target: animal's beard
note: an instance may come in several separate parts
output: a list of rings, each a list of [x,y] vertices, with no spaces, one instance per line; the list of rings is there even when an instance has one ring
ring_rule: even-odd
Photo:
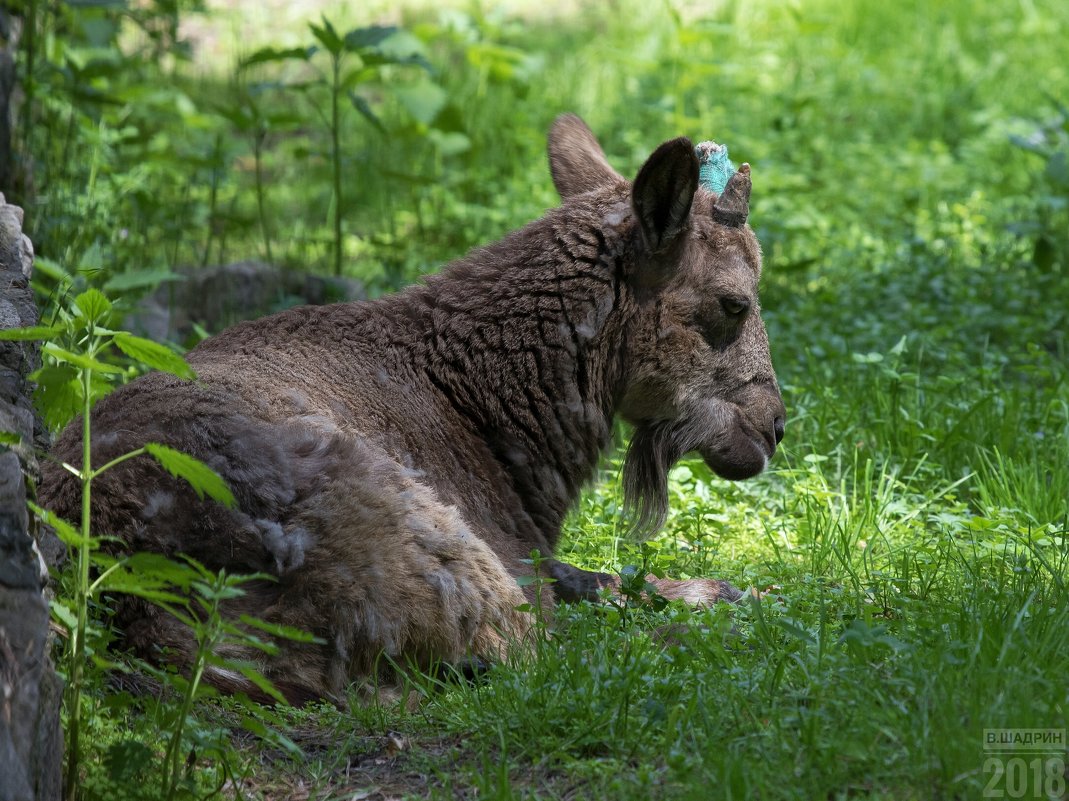
[[[705,428],[690,418],[680,420],[641,424],[636,428],[627,451],[623,472],[625,508],[632,520],[633,533],[639,536],[651,536],[665,523],[668,511],[668,471],[686,453],[697,448],[702,442],[701,429]]]
[[[633,520],[633,532],[640,536],[653,534],[666,520],[668,509],[668,472],[683,455],[691,451],[698,451],[706,463],[718,476],[731,480],[739,480],[755,476],[765,468],[774,449],[762,443],[758,435],[751,433],[737,406],[711,397],[694,404],[675,420],[641,423],[637,426],[626,456],[623,474],[626,510]]]

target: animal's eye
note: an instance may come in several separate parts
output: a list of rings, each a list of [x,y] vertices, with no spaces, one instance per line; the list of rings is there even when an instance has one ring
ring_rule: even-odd
[[[727,315],[732,316],[742,316],[750,309],[750,300],[740,297],[724,297],[720,299],[721,306]]]

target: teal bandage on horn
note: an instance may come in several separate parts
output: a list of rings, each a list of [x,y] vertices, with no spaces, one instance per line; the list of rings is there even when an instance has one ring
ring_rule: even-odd
[[[706,141],[698,144],[695,149],[699,162],[700,167],[699,178],[700,184],[708,190],[718,195],[722,194],[729,178],[736,172],[736,168],[729,159],[727,146],[718,144],[712,141]]]

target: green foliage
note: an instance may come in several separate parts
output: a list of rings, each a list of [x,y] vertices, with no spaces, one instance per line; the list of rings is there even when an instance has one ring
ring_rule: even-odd
[[[157,443],[145,443],[144,450],[158,461],[171,474],[185,480],[202,499],[206,495],[227,506],[232,506],[235,502],[233,495],[222,479],[212,470],[197,459],[167,446]]]
[[[271,47],[258,50],[242,62],[243,69],[270,63],[298,60],[314,67],[314,58],[321,49],[328,55],[329,69],[325,74],[317,69],[318,80],[302,80],[282,87],[301,93],[326,123],[329,135],[332,188],[333,271],[335,275],[342,275],[344,243],[342,233],[342,222],[345,211],[342,176],[343,172],[341,99],[345,95],[357,111],[381,133],[386,131],[367,98],[358,90],[379,76],[385,67],[410,64],[431,70],[418,40],[403,36],[395,26],[373,26],[354,29],[343,35],[339,34],[329,20],[323,17],[320,25],[310,22],[309,27],[318,44],[302,48],[280,49]],[[433,84],[425,82],[403,91],[402,100],[416,117],[428,122],[435,116],[442,91]],[[266,250],[271,253],[263,209],[263,191],[259,149],[257,149],[257,183],[258,205]],[[330,114],[323,111],[315,95],[324,90],[327,95]],[[254,109],[253,118],[257,120],[258,114]]]
[[[92,723],[84,717],[87,691],[101,680],[86,670],[90,656],[96,669],[122,667],[106,658],[107,628],[90,616],[90,607],[103,601],[110,592],[135,596],[157,605],[190,628],[196,647],[188,677],[144,667],[176,690],[179,696],[177,711],[164,728],[168,732],[158,795],[145,795],[141,787],[132,797],[196,797],[199,783],[179,763],[191,729],[197,728],[192,716],[193,701],[206,695],[200,682],[210,666],[238,672],[266,694],[285,704],[285,698],[252,666],[224,657],[227,647],[246,646],[272,653],[276,646],[253,633],[259,631],[278,637],[311,641],[311,637],[292,628],[264,623],[246,615],[243,628],[223,618],[221,604],[240,595],[242,582],[270,578],[262,575],[234,576],[213,572],[186,556],[183,564],[155,554],[135,554],[119,559],[100,552],[106,538],[91,531],[91,481],[124,461],[146,455],[155,458],[169,473],[188,482],[197,494],[231,506],[235,499],[224,481],[211,468],[193,457],[159,443],[147,443],[100,466],[91,463],[91,410],[95,402],[113,388],[110,379],[127,371],[101,359],[111,345],[142,364],[189,379],[196,377],[186,361],[163,345],[105,327],[115,308],[102,291],[92,288],[72,297],[69,306],[57,314],[57,324],[0,331],[0,340],[57,339],[72,343],[70,350],[47,341],[41,351],[48,363],[41,370],[65,370],[71,394],[40,394],[45,419],[66,423],[73,410],[68,401],[73,398],[82,417],[83,456],[80,466],[64,465],[81,482],[82,510],[80,525],[75,526],[31,502],[31,511],[52,528],[70,551],[73,574],[65,578],[66,590],[51,602],[55,621],[66,628],[67,642],[61,663],[67,682],[63,708],[67,732],[65,791],[67,799],[128,796],[150,770],[151,750],[142,741],[126,739],[111,743],[103,761],[107,774],[90,772],[86,783],[86,751],[83,738]]]
[[[184,558],[192,570],[184,584],[192,590],[191,599],[186,605],[156,601],[172,615],[191,629],[196,643],[196,650],[187,676],[170,674],[171,683],[180,691],[181,699],[169,735],[160,776],[160,797],[170,801],[182,790],[183,797],[197,795],[198,785],[187,765],[183,771],[182,763],[185,729],[196,725],[191,719],[194,701],[205,695],[200,689],[206,671],[212,667],[237,671],[280,703],[286,703],[285,699],[253,665],[241,664],[224,656],[227,646],[253,646],[269,654],[276,650],[273,644],[262,640],[223,618],[222,605],[242,595],[240,585],[246,581],[269,578],[263,575],[229,576],[223,571],[214,573],[189,557]],[[181,575],[171,564],[166,567],[178,579]],[[272,634],[286,636],[285,632],[276,629]]]
[[[184,379],[192,379],[196,377],[194,372],[185,361],[168,348],[150,340],[135,336],[127,332],[117,332],[114,337],[113,341],[117,348],[133,359],[151,368],[170,373]]]

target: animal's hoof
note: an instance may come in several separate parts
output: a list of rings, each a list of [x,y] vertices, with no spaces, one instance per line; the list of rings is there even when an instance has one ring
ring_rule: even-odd
[[[491,664],[478,657],[470,657],[451,663],[443,663],[438,665],[434,672],[435,677],[444,683],[469,684],[478,684],[484,682],[491,668]]]

